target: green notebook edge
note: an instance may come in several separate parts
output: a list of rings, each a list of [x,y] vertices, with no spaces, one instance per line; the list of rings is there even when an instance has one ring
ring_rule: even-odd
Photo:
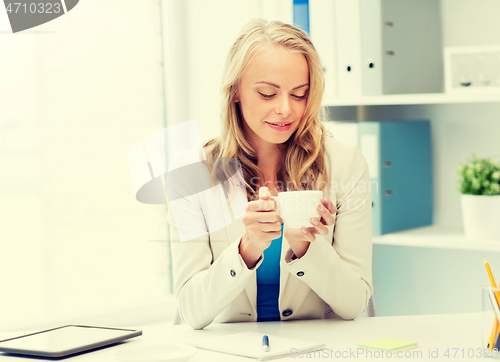
[[[418,348],[417,342],[413,342],[401,340],[386,338],[377,339],[361,343],[358,344],[358,347],[370,349],[375,350],[385,351],[389,351],[394,353],[411,349]],[[397,346],[391,348],[383,345],[383,343],[388,343],[400,342]]]

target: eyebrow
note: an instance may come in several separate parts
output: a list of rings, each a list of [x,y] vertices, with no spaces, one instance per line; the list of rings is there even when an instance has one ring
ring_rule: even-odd
[[[254,84],[259,84],[261,83],[269,85],[274,87],[278,89],[280,89],[280,86],[270,82],[264,81],[259,81],[261,82],[257,82]],[[307,86],[309,86],[309,83],[306,83],[291,89],[294,90]]]

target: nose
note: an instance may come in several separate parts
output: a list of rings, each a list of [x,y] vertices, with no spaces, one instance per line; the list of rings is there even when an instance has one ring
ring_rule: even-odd
[[[284,117],[288,117],[290,114],[291,109],[290,106],[290,100],[288,99],[289,98],[285,96],[280,99],[276,109],[276,113],[281,116]]]

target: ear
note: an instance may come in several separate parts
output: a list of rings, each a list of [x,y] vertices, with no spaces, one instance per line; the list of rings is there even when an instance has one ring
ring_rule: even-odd
[[[234,102],[237,103],[240,101],[239,97],[235,97],[235,98]]]

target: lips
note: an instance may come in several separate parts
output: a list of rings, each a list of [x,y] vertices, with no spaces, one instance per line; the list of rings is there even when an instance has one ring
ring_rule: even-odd
[[[268,126],[274,130],[282,132],[290,129],[293,122],[275,123],[265,122]]]
[[[267,122],[267,121],[265,122],[272,125],[281,126],[286,126],[291,124],[292,123],[294,122],[289,122],[275,123]]]

